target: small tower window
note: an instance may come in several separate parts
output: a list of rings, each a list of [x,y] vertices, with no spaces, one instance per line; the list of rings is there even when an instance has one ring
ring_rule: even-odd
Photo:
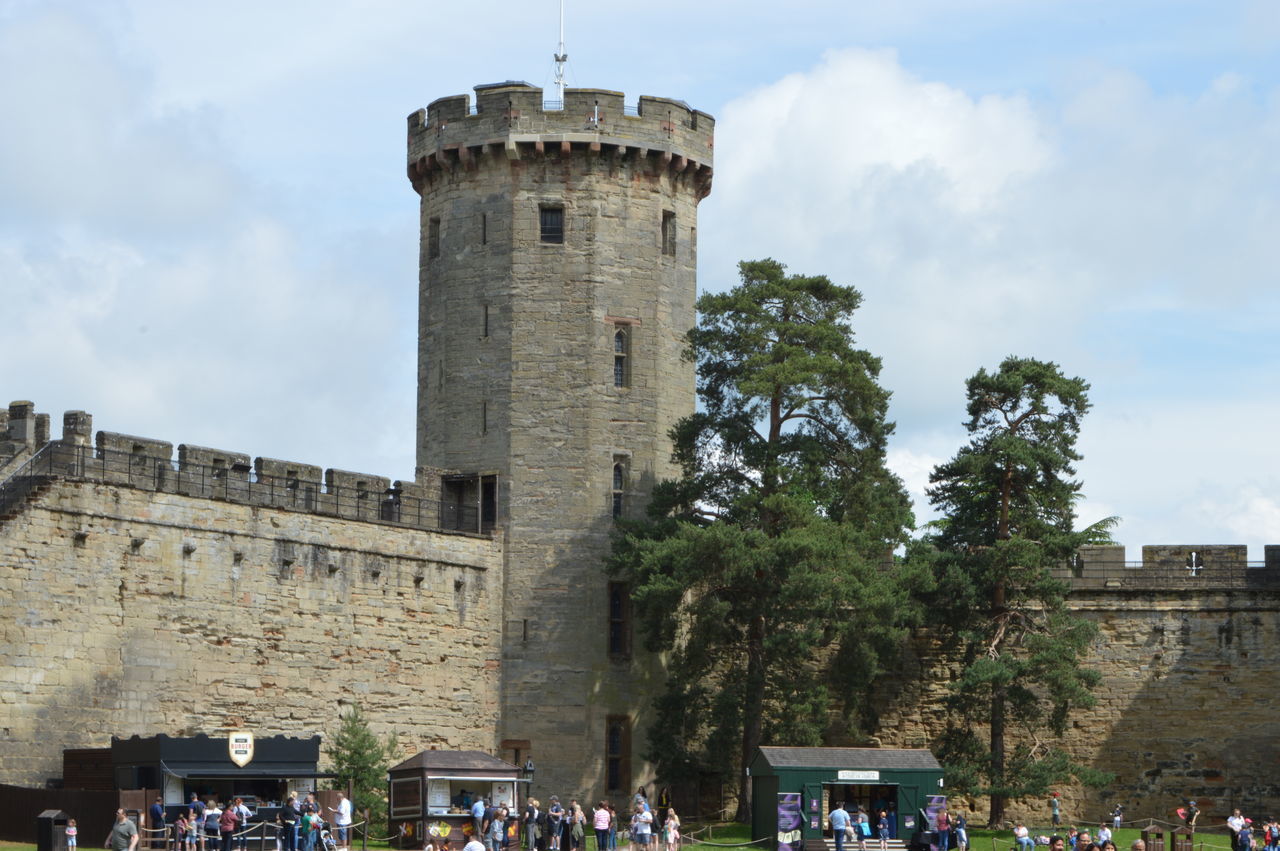
[[[540,210],[540,235],[542,243],[560,244],[564,243],[564,208],[557,206],[542,206]]]
[[[607,791],[612,794],[624,792],[630,788],[631,781],[630,772],[631,728],[630,719],[624,715],[606,717],[606,740],[605,744],[606,766],[605,778]]]
[[[620,658],[630,657],[631,627],[629,584],[622,582],[609,582],[608,587],[608,644],[607,651],[610,656]]]
[[[629,329],[620,327],[615,330],[613,342],[613,381],[615,387],[624,387],[629,386],[629,352],[630,348]]]
[[[482,336],[486,338],[490,336],[489,323],[490,313],[488,304],[484,304],[482,307]]]
[[[487,242],[488,230],[487,213],[481,213],[481,244],[486,246]]]
[[[614,518],[619,518],[623,515],[624,503],[624,495],[626,480],[625,462],[620,459],[615,459],[612,474],[612,500],[611,513]]]
[[[662,254],[672,256],[676,255],[676,219],[674,211],[664,211],[662,215]]]
[[[428,223],[428,255],[429,259],[434,259],[439,257],[441,252],[440,245],[440,232],[441,222],[438,217],[432,217]]]

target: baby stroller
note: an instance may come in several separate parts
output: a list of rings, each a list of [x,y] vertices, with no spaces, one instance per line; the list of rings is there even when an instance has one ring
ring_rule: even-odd
[[[336,841],[332,835],[326,822],[319,832],[319,840],[322,851],[337,851],[337,845]]]

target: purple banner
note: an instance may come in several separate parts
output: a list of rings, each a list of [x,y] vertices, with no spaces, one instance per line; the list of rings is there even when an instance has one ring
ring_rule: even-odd
[[[777,851],[801,851],[803,843],[803,826],[802,795],[798,793],[779,793],[777,811]]]

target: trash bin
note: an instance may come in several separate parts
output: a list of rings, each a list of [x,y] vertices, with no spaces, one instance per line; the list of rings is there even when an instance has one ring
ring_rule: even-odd
[[[1146,846],[1146,851],[1165,851],[1165,835],[1164,831],[1152,825],[1141,832],[1141,837]]]
[[[1193,851],[1194,841],[1195,834],[1187,827],[1179,827],[1174,829],[1170,833],[1172,851]]]
[[[66,851],[67,846],[65,830],[70,816],[63,811],[56,809],[48,809],[41,812],[37,817],[36,833],[37,837],[36,847],[38,851]]]

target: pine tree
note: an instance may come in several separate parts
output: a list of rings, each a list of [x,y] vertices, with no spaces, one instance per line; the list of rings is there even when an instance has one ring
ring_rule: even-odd
[[[936,582],[932,608],[934,625],[958,639],[963,668],[948,703],[954,721],[937,744],[951,789],[990,796],[990,823],[1002,824],[1007,799],[1043,793],[1051,783],[1074,776],[1088,783],[1105,783],[1110,778],[1076,764],[1042,735],[1062,736],[1072,710],[1093,705],[1099,674],[1082,666],[1082,658],[1096,635],[1096,626],[1066,609],[1067,584],[1052,577],[1050,569],[1067,564],[1081,545],[1104,542],[1112,518],[1077,532],[1074,508],[1082,486],[1074,477],[1080,421],[1089,408],[1086,381],[1066,377],[1054,363],[1009,357],[994,374],[981,370],[967,382],[969,443],[932,473],[929,500],[944,516],[928,539]],[[985,747],[969,726],[974,721],[986,722],[990,734]],[[1011,753],[1006,742],[1011,724],[1023,734]]]
[[[346,790],[350,784],[353,806],[359,811],[368,810],[370,824],[381,824],[386,822],[386,772],[396,754],[397,746],[395,734],[390,734],[385,741],[380,741],[370,728],[359,704],[354,704],[349,711],[341,715],[338,729],[326,749],[326,754],[332,762],[335,774],[332,788]]]
[[[667,678],[650,732],[649,753],[663,778],[674,779],[702,772],[738,777],[740,819],[746,819],[745,768],[759,744],[819,745],[832,703],[831,688],[851,680],[830,675],[831,648],[865,666],[859,684],[874,674],[877,661],[896,651],[912,609],[903,583],[884,566],[894,545],[904,540],[911,518],[905,489],[885,465],[885,443],[893,427],[885,419],[889,394],[877,383],[880,361],[855,345],[850,320],[862,297],[855,289],[834,284],[824,276],[788,276],[775,260],[740,263],[741,284],[728,293],[704,295],[699,301],[700,324],[689,333],[689,356],[696,360],[701,411],[679,423],[672,434],[682,475],[655,488],[650,521],[627,529],[616,543],[611,569],[630,579],[635,610],[652,650],[666,652]],[[865,689],[858,688],[839,696],[855,714]]]

